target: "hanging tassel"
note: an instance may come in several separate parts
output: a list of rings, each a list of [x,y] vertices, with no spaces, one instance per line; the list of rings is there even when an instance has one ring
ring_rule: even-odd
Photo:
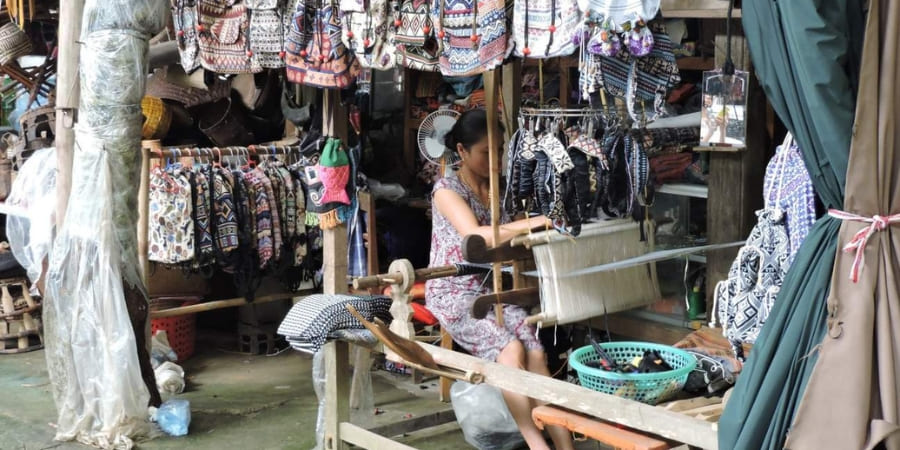
[[[305,214],[305,223],[307,226],[314,227],[319,225],[319,216],[316,212],[307,211]]]
[[[339,219],[337,208],[324,213],[319,214],[319,223],[321,229],[326,230],[336,228],[342,223]]]

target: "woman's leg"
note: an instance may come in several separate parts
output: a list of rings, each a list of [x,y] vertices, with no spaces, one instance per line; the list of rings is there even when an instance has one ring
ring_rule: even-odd
[[[528,350],[526,357],[526,369],[530,372],[550,377],[544,350]],[[546,428],[554,443],[556,450],[574,450],[574,445],[571,433],[566,428],[558,426],[547,426]]]
[[[506,403],[514,418],[516,423],[526,442],[531,450],[550,450],[543,436],[534,423],[531,416],[533,405],[531,399],[525,396],[505,391],[502,391]],[[513,340],[500,352],[496,361],[503,365],[520,369],[526,369],[526,357],[524,345],[518,340]]]

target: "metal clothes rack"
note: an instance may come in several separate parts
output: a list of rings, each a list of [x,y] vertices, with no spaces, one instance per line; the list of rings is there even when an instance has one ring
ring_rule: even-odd
[[[287,155],[300,151],[300,145],[252,145],[248,146],[208,147],[185,146],[177,147],[162,147],[159,140],[142,142],[142,164],[139,193],[138,248],[142,273],[145,285],[148,281],[149,271],[148,246],[149,210],[149,180],[151,159],[206,158],[210,159],[235,156],[241,157]],[[150,312],[150,318],[160,318],[251,304],[241,297],[155,311]],[[254,300],[254,304],[266,302],[285,300],[304,295],[304,293],[287,292],[259,297]]]

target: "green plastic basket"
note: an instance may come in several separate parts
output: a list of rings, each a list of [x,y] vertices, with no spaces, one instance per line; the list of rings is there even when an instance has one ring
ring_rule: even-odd
[[[627,364],[637,357],[642,357],[647,350],[657,350],[666,362],[674,369],[670,371],[641,374],[625,374],[610,372],[587,366],[586,363],[596,362],[600,359],[591,345],[578,348],[569,358],[569,363],[577,373],[581,385],[593,390],[653,405],[670,397],[683,387],[689,374],[696,367],[696,358],[687,352],[670,346],[640,342],[613,342],[600,344],[604,351],[619,364]]]

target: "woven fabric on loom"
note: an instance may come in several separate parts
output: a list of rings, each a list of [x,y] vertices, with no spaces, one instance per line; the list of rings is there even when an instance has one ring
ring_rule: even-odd
[[[444,17],[434,22],[438,37],[443,30],[443,50],[440,57],[440,71],[447,76],[467,76],[479,74],[493,69],[500,65],[507,55],[507,36],[505,3],[501,0],[436,0],[433,17]],[[473,33],[478,38],[473,42]]]

